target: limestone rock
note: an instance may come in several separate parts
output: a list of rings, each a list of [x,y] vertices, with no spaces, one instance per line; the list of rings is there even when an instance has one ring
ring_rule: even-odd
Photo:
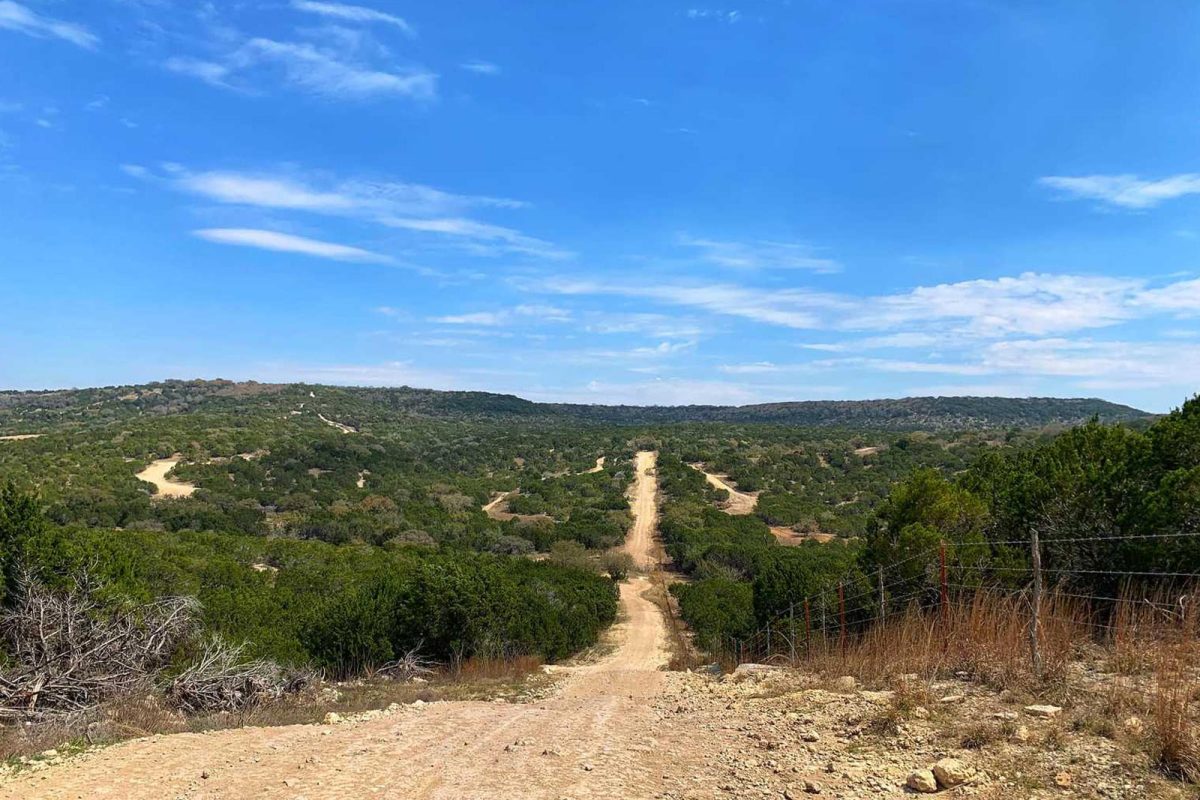
[[[1060,707],[1049,705],[1029,705],[1024,708],[1025,713],[1031,716],[1042,718],[1057,718],[1063,709]]]
[[[968,782],[974,777],[975,773],[974,769],[961,760],[954,758],[944,758],[935,763],[932,768],[937,784],[942,788],[952,788]]]
[[[906,783],[907,787],[918,793],[936,793],[938,790],[938,785],[934,773],[929,769],[919,769],[912,772],[908,777]]]

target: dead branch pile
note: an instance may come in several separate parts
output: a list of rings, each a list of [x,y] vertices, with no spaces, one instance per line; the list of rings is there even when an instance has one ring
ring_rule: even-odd
[[[179,643],[195,631],[199,605],[193,598],[164,598],[133,608],[103,611],[97,599],[98,585],[85,574],[76,578],[74,588],[56,592],[26,574],[17,582],[17,604],[0,612],[0,633],[11,661],[0,670],[0,719],[39,719],[86,710],[108,698],[146,687],[170,658]]]
[[[285,695],[298,694],[314,680],[308,673],[286,671],[272,660],[243,660],[243,646],[234,646],[218,638],[212,638],[197,661],[173,679],[166,687],[165,694],[168,701],[183,712],[191,714],[207,712],[238,711],[279,699]]]
[[[407,681],[430,674],[434,672],[434,663],[420,655],[419,651],[421,642],[398,659],[388,662],[376,669],[376,675],[402,681]]]

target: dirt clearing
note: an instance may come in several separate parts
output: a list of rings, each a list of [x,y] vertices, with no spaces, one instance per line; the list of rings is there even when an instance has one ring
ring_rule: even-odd
[[[160,459],[153,462],[145,469],[135,475],[137,479],[153,484],[156,488],[156,498],[183,498],[191,496],[198,488],[193,484],[171,480],[167,476],[181,460],[178,456],[166,459]]]
[[[43,434],[20,434],[16,435],[8,435],[0,436],[0,441],[18,441],[34,439],[41,437]]]
[[[729,515],[746,515],[753,512],[757,504],[758,493],[747,493],[738,491],[728,480],[726,476],[716,475],[705,470],[704,464],[691,464],[690,466],[703,474],[709,484],[718,489],[724,490],[730,495],[723,508]]]

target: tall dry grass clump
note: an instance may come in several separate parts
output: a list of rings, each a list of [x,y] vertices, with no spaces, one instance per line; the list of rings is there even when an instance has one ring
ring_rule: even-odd
[[[1159,769],[1169,776],[1192,783],[1200,783],[1200,732],[1197,728],[1194,710],[1195,699],[1200,685],[1193,667],[1193,659],[1177,650],[1161,653],[1156,670],[1152,699],[1150,734],[1151,755]]]
[[[848,632],[843,639],[839,631],[813,637],[809,645],[798,648],[798,660],[811,668],[830,673],[854,675],[869,682],[885,683],[899,675],[916,674],[930,680],[942,675],[964,672],[979,680],[1002,687],[1033,681],[1029,639],[1030,604],[1027,595],[984,590],[953,598],[947,607],[923,607],[915,603],[858,632]],[[1087,637],[1088,609],[1072,599],[1051,593],[1044,601],[1038,634],[1044,667],[1043,677],[1051,680],[1061,676],[1079,644]]]

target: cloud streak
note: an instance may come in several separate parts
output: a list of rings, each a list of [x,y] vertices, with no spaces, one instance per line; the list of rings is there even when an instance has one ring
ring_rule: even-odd
[[[0,0],[0,28],[13,30],[39,38],[56,38],[86,49],[93,50],[97,48],[100,42],[100,38],[83,26],[40,14],[22,4],[8,0]]]
[[[409,36],[416,36],[416,30],[403,18],[367,7],[331,2],[318,2],[314,0],[292,0],[291,7],[297,10],[349,22],[386,24],[397,28]]]
[[[1200,173],[1183,173],[1156,180],[1147,180],[1131,174],[1074,176],[1048,176],[1037,179],[1040,185],[1056,190],[1066,199],[1085,199],[1096,200],[1113,207],[1138,210],[1154,207],[1165,201],[1193,194],[1200,194]]]
[[[268,230],[239,228],[212,228],[192,231],[194,236],[214,243],[246,247],[277,252],[302,255],[347,262],[376,263],[392,263],[392,258],[355,247],[312,239]]]

